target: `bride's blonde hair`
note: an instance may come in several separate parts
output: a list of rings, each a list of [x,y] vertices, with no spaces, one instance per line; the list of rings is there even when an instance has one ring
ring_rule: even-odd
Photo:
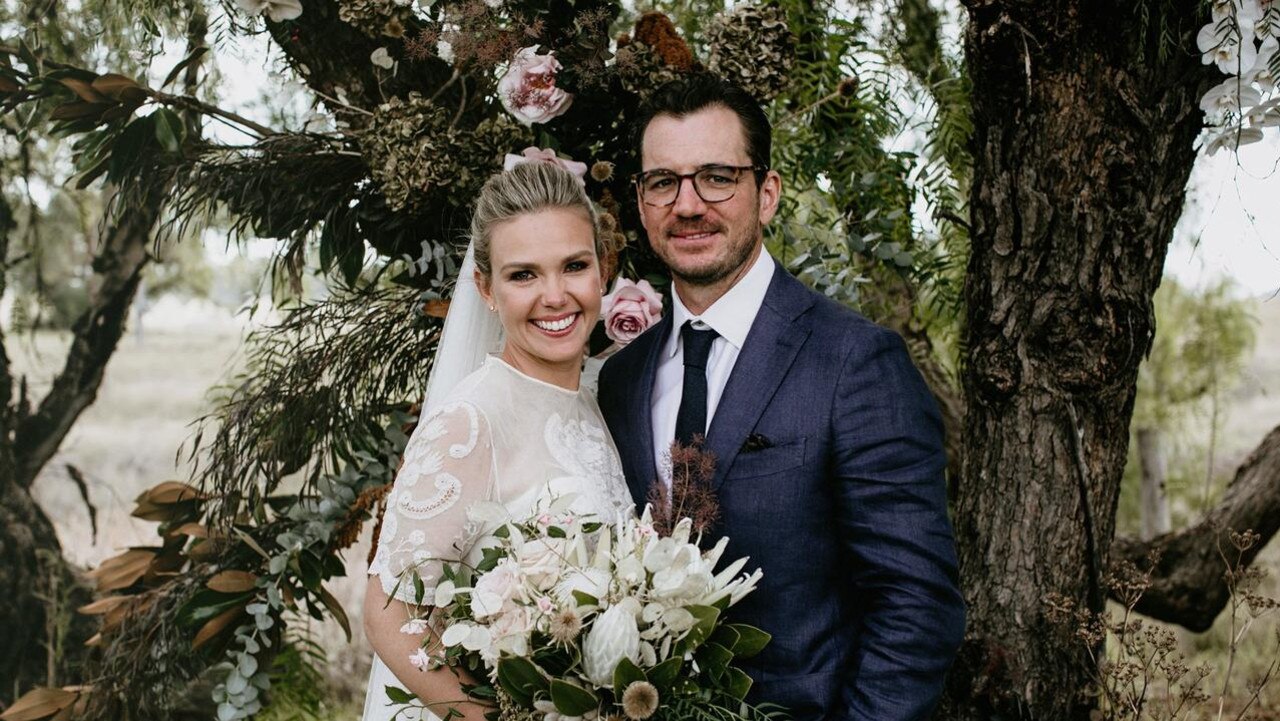
[[[603,257],[602,233],[599,218],[578,177],[557,165],[541,162],[528,162],[492,176],[484,185],[478,197],[471,222],[471,236],[476,267],[485,278],[491,275],[490,252],[490,238],[494,226],[522,215],[552,208],[579,209],[585,214],[592,226],[595,251],[598,258]]]

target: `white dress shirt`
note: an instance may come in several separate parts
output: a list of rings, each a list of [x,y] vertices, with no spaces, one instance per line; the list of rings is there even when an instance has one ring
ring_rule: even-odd
[[[712,343],[706,368],[708,396],[707,401],[707,431],[710,426],[726,384],[753,323],[763,302],[774,273],[775,263],[767,251],[762,248],[759,256],[744,276],[700,315],[694,315],[686,308],[673,286],[672,331],[660,355],[655,380],[652,401],[652,420],[655,460],[659,476],[669,489],[671,482],[670,447],[674,439],[679,406],[682,398],[684,369],[682,341],[680,331],[686,321],[692,320],[696,329],[713,329],[719,334]]]

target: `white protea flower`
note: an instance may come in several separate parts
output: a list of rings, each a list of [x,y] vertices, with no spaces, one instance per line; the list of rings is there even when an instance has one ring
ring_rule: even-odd
[[[248,14],[256,16],[265,13],[272,22],[281,22],[298,18],[302,13],[303,9],[300,0],[237,0],[237,5]]]
[[[1241,43],[1241,28],[1232,22],[1216,22],[1205,25],[1197,35],[1197,45],[1202,53],[1202,63],[1207,64],[1216,64],[1220,71],[1226,74],[1243,74],[1252,69],[1257,57],[1257,51],[1251,39],[1247,42]]]
[[[627,608],[616,606],[610,608],[594,621],[582,646],[582,660],[584,674],[591,683],[603,687],[612,684],[614,672],[619,662],[625,657],[635,663],[640,662],[640,636],[635,616]]]

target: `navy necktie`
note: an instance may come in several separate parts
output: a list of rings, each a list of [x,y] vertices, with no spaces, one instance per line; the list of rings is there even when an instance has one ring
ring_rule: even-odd
[[[692,444],[695,435],[704,437],[707,426],[707,382],[706,367],[712,343],[718,335],[713,329],[699,330],[694,328],[691,321],[685,321],[680,330],[683,347],[683,362],[684,366],[683,389],[676,422],[675,440],[685,446]]]

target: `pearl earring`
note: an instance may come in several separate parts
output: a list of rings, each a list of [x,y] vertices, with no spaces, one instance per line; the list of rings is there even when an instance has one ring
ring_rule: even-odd
[[[496,309],[494,305],[490,305],[489,304],[488,309],[490,312],[494,312]]]

